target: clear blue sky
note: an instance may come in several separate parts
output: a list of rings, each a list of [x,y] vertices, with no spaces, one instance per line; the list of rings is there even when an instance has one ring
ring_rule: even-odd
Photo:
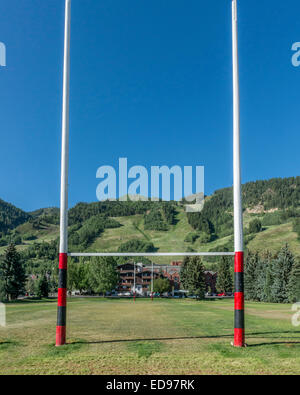
[[[70,164],[70,205],[83,201],[96,201],[96,169],[102,165],[116,165],[118,157],[128,157],[129,165],[205,165],[205,193],[211,193],[216,189],[232,185],[232,87],[231,64],[231,0],[73,0],[72,4]],[[2,0],[0,4],[0,41],[5,43],[7,48],[7,68],[0,68],[0,112],[1,116],[0,197],[26,210],[59,205],[62,75],[64,0]],[[242,173],[243,181],[300,175],[299,151],[300,143],[299,117],[300,107],[300,68],[294,68],[291,63],[291,45],[300,39],[299,19],[300,5],[299,0],[239,0],[239,36],[241,99]]]

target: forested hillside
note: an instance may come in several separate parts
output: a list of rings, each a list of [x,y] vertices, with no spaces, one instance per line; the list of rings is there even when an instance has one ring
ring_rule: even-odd
[[[27,213],[4,201],[0,199],[0,234],[1,236],[5,234],[8,230],[13,229],[19,225],[27,221],[30,217],[31,216]]]
[[[144,201],[80,203],[69,210],[69,251],[155,251],[166,252],[175,251],[179,252],[190,251],[229,251],[233,249],[233,210],[232,187],[216,191],[213,195],[206,197],[204,208],[201,213],[185,213],[184,202],[154,202]],[[245,247],[254,250],[265,250],[275,251],[287,242],[294,253],[300,257],[300,177],[251,182],[244,185],[242,191],[243,195]],[[14,242],[23,255],[34,267],[44,263],[49,265],[56,256],[59,234],[59,210],[55,208],[39,209],[28,214],[6,202],[0,201],[0,255],[10,242]],[[164,258],[156,258],[157,262],[170,263]]]
[[[262,217],[263,225],[278,225],[283,223],[292,218],[296,218],[300,216],[300,177],[294,177],[283,179],[273,179],[266,181],[258,181],[245,184],[242,189],[243,203],[244,212]],[[188,214],[188,219],[189,223],[194,229],[209,235],[213,234],[218,237],[224,237],[232,234],[233,220],[232,211],[233,213],[233,193],[232,188],[225,188],[217,191],[210,197],[206,201],[203,209],[201,213],[194,213]]]

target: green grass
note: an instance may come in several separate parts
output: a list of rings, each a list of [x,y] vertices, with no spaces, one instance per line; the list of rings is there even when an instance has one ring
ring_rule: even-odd
[[[253,250],[262,251],[267,249],[273,252],[277,251],[286,243],[288,243],[291,250],[295,255],[300,256],[300,243],[295,232],[292,232],[293,224],[290,222],[284,224],[265,227],[266,229],[258,234],[256,236],[248,245],[249,249]]]
[[[139,299],[134,303],[131,299],[121,300],[108,300],[100,298],[74,298],[68,300],[68,345],[55,348],[56,300],[31,301],[24,303],[11,303],[7,305],[7,328],[0,328],[0,374],[192,374],[300,374],[300,329],[291,325],[292,312],[290,305],[246,303],[247,349],[236,349],[231,346],[233,327],[233,300],[200,301],[158,299],[154,301]]]
[[[186,215],[183,211],[179,211],[177,215],[177,224],[169,227],[169,231],[161,231],[145,230],[144,227],[143,215],[138,215],[127,217],[117,217],[116,220],[122,224],[122,227],[115,229],[106,229],[104,233],[101,237],[97,238],[95,242],[90,246],[89,251],[117,251],[119,245],[135,238],[147,241],[151,241],[160,252],[179,252],[186,251],[190,244],[183,241],[187,234],[192,231],[192,227],[188,224]],[[159,263],[170,264],[170,258],[162,257],[156,257],[154,262]]]

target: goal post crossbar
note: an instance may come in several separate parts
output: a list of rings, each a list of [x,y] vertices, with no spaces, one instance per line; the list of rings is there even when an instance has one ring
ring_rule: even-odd
[[[233,256],[236,254],[233,252],[190,252],[160,253],[128,253],[124,252],[126,253],[68,253],[69,258],[70,257],[152,257],[167,256],[174,257],[178,256],[182,257],[187,256]]]

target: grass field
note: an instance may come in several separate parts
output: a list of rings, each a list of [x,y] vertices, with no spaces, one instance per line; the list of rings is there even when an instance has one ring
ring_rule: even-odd
[[[300,374],[300,327],[294,327],[291,322],[292,313],[290,305],[247,303],[246,308],[247,341],[248,347],[244,349],[236,349],[231,346],[233,327],[233,300],[216,300],[199,302],[192,300],[151,300],[139,299],[134,304],[132,300],[108,300],[100,298],[74,298],[68,301],[68,345],[58,348],[54,347],[56,318],[56,300],[50,300],[21,302],[7,305],[7,328],[0,328],[0,374],[203,374]]]

